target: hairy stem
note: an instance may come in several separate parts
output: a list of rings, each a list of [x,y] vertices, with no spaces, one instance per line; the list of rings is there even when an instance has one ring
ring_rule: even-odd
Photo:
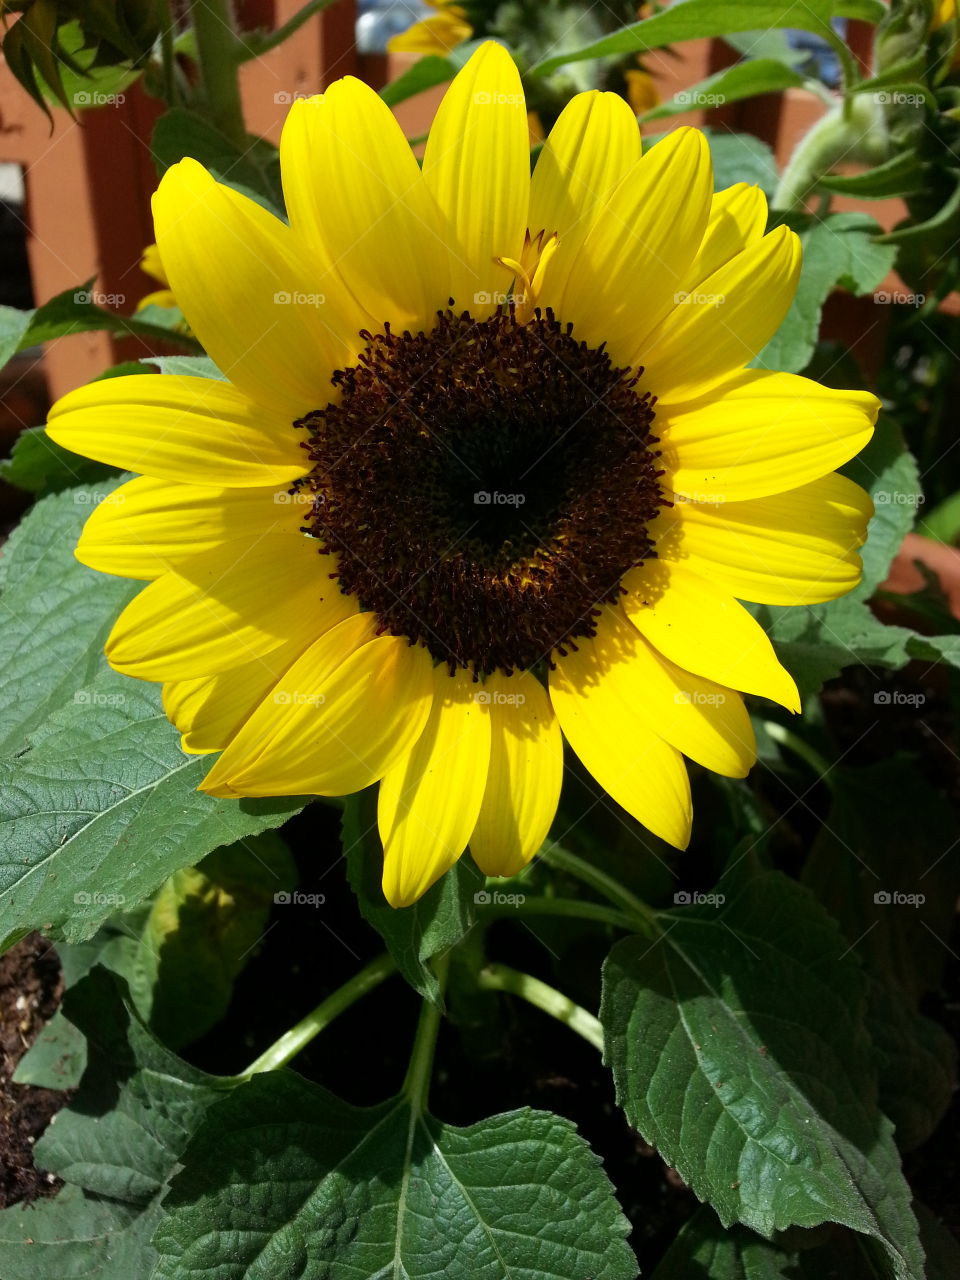
[[[245,150],[247,141],[238,75],[243,49],[235,25],[231,0],[190,0],[190,15],[195,38],[208,118],[234,145]]]

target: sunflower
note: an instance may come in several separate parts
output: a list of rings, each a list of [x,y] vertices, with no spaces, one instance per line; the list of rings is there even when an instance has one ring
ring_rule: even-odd
[[[463,7],[450,0],[426,0],[435,12],[414,23],[405,31],[388,40],[388,51],[394,53],[412,53],[426,55],[444,56],[473,35],[473,28]]]
[[[169,281],[160,258],[159,250],[157,244],[151,244],[144,249],[139,265],[142,272],[149,276],[163,287],[150,293],[139,300],[136,307],[138,312],[149,306],[157,306],[165,308],[171,308],[177,305],[175,296],[169,287]]]
[[[643,156],[634,113],[618,95],[586,92],[567,105],[530,176],[525,105],[516,68],[504,48],[488,42],[474,54],[442,100],[420,169],[395,119],[373,90],[350,78],[291,108],[280,146],[288,225],[187,159],[167,171],[154,201],[157,240],[176,299],[225,380],[190,376],[116,377],[71,392],[52,409],[49,434],[65,447],[140,473],[87,521],[76,555],[94,569],[150,581],[117,620],[105,649],[117,671],[164,684],[164,705],[188,753],[220,752],[201,788],[214,796],[346,795],[378,782],[384,894],[396,907],[412,903],[469,848],[484,874],[512,876],[537,853],[557,812],[565,739],[612,799],[668,843],[687,845],[692,809],[684,755],[725,776],[745,776],[756,756],[744,691],[799,710],[797,690],[762,629],[737,599],[795,606],[834,599],[857,584],[870,498],[835,469],[870,438],[878,402],[867,393],[829,389],[800,377],[744,367],[776,331],[797,288],[799,240],[785,226],[768,233],[762,192],[743,183],[714,195],[708,145],[698,130],[677,129]]]

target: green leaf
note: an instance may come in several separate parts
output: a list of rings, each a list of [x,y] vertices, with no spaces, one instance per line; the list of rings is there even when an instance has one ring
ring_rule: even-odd
[[[120,906],[132,907],[178,868],[196,863],[215,848],[281,823],[303,803],[295,799],[242,801],[216,800],[196,791],[210,760],[182,754],[176,732],[163,715],[159,688],[109,671],[100,650],[116,616],[139,585],[93,573],[76,562],[72,554],[79,531],[94,502],[115,487],[111,480],[100,492],[76,488],[39,501],[11,538],[5,551],[4,623],[0,643],[0,941],[41,926],[68,940],[86,939]]]
[[[957,1082],[957,1051],[952,1039],[942,1026],[915,1010],[900,987],[871,974],[870,993],[866,1022],[872,1037],[877,1057],[881,1109],[894,1123],[898,1147],[903,1151],[915,1150],[931,1136],[942,1120],[950,1104]]]
[[[804,888],[777,872],[755,872],[741,860],[716,888],[723,901],[660,914],[661,937],[632,937],[615,945],[605,965],[601,1018],[619,1100],[631,1123],[717,1212],[725,1226],[738,1221],[766,1236],[794,1225],[811,1227],[833,1220],[882,1243],[897,1280],[911,1280],[922,1271],[922,1253],[889,1122],[879,1113],[870,1042],[862,1024],[866,990],[858,966],[837,926]]]
[[[166,112],[158,119],[151,141],[151,149],[155,165],[161,175],[172,165],[187,157],[192,157],[212,172],[219,180],[256,199],[273,213],[282,217],[283,204],[277,148],[265,140],[251,135],[247,147],[239,148],[201,114],[184,108],[175,108]]]
[[[643,116],[644,121],[651,121],[697,109],[730,103],[762,94],[777,92],[790,87],[802,87],[806,82],[806,77],[775,59],[755,58],[720,71],[677,93],[670,101],[652,109]]]
[[[427,963],[432,957],[456,944],[471,928],[475,920],[474,895],[483,889],[485,879],[466,855],[420,899],[410,907],[395,909],[386,902],[381,887],[383,852],[377,831],[376,808],[376,787],[345,799],[342,836],[348,877],[364,917],[381,935],[401,974],[425,999],[440,1004],[439,986]]]
[[[152,356],[144,358],[144,363],[154,364],[161,374],[181,376],[200,376],[225,381],[225,377],[210,358],[206,356]]]
[[[34,494],[58,492],[67,487],[79,484],[94,485],[116,475],[116,469],[78,455],[57,444],[48,436],[44,427],[34,427],[21,431],[15,443],[10,458],[0,460],[0,479]]]
[[[814,354],[824,301],[835,288],[842,287],[859,296],[872,292],[892,268],[896,255],[890,246],[878,244],[874,238],[881,228],[866,213],[835,213],[822,220],[807,218],[791,219],[803,245],[803,265],[795,299],[781,327],[752,364],[756,367],[794,372],[804,369]]]
[[[920,518],[917,525],[917,532],[938,541],[952,545],[956,544],[960,538],[960,489],[943,500]]]
[[[701,1208],[684,1226],[653,1274],[652,1280],[691,1280],[708,1277],[712,1280],[841,1280],[880,1280],[890,1273],[881,1249],[875,1242],[843,1229],[833,1229],[822,1248],[805,1239],[800,1250],[768,1241],[740,1227],[725,1231],[709,1208]]]
[[[883,413],[878,420],[874,435],[866,447],[842,469],[844,474],[867,491],[874,502],[875,511],[870,523],[867,542],[861,550],[864,574],[855,594],[858,599],[866,600],[888,576],[890,567],[906,536],[912,529],[918,508],[922,503],[922,488],[917,464],[896,421]]]
[[[80,487],[40,500],[11,535],[1,558],[6,581],[2,600],[4,623],[0,633],[0,757],[15,757],[27,749],[30,737],[53,711],[74,699],[103,667],[102,647],[116,616],[137,590],[137,584],[95,573],[76,562],[73,551],[82,526],[95,505],[115,489],[118,481],[112,478],[95,487]]]
[[[940,983],[956,898],[960,890],[960,872],[953,857],[944,856],[957,838],[954,811],[907,761],[888,761],[864,769],[849,770],[839,765],[831,775],[834,799],[830,812],[813,845],[802,878],[836,920],[862,960],[889,981],[899,985],[914,1000]]]
[[[61,1280],[150,1280],[156,1256],[150,1242],[167,1182],[206,1109],[236,1082],[209,1076],[184,1063],[152,1037],[120,994],[118,980],[99,968],[68,993],[64,1009],[88,1040],[90,1061],[79,1091],[37,1144],[37,1162],[66,1179],[68,1185],[55,1198],[0,1213],[0,1271],[6,1280],[34,1280],[41,1275]]]
[[[27,331],[34,313],[7,306],[0,306],[0,368],[3,368],[20,349],[24,335]]]
[[[925,180],[923,167],[913,152],[902,152],[882,164],[855,175],[829,175],[820,180],[819,185],[829,191],[866,199],[879,199],[905,195],[922,188]]]
[[[117,294],[115,298],[96,292],[93,277],[83,284],[63,292],[32,312],[28,327],[22,335],[19,344],[21,350],[58,338],[84,332],[103,331],[121,336],[138,337],[154,342],[172,343],[191,350],[199,350],[199,344],[192,338],[168,328],[141,320],[135,315],[125,315],[100,305],[97,300],[103,298],[122,306],[126,297]]]
[[[276,1280],[346,1280],[387,1275],[408,1280],[434,1280],[439,1276],[461,1276],[476,1280],[509,1280],[522,1276],[559,1280],[588,1276],[598,1280],[633,1280],[638,1270],[625,1240],[628,1227],[598,1160],[566,1119],[525,1108],[462,1129],[414,1112],[404,1096],[371,1108],[356,1108],[289,1071],[259,1075],[216,1106],[183,1157],[184,1168],[172,1184],[154,1242],[160,1254],[155,1280],[185,1280],[216,1275],[219,1280],[234,1280],[261,1275]]]
[[[815,32],[830,39],[834,38],[830,23],[832,7],[828,0],[782,0],[781,4],[773,0],[686,0],[643,21],[633,24],[578,49],[544,59],[531,69],[534,74],[546,76],[570,62],[640,53],[688,40],[721,36],[728,33],[767,29],[786,29],[797,28]]]
[[[876,26],[880,24],[888,15],[887,6],[880,0],[835,0],[833,11],[834,17],[852,19],[869,23]]]
[[[458,65],[449,58],[432,55],[428,55],[418,59],[413,65],[395,80],[380,90],[380,95],[384,102],[391,108],[424,91],[449,82],[457,73]]]
[[[138,936],[128,939],[128,957],[123,972],[140,1016],[164,1043],[176,1050],[200,1037],[220,1020],[229,1005],[235,979],[264,932],[276,894],[289,892],[296,884],[296,871],[287,846],[272,832],[212,852],[197,866],[178,870],[158,889]]]

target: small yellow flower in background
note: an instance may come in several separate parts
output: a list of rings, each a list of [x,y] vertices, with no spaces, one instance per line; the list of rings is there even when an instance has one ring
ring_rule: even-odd
[[[957,0],[938,0],[935,7],[931,28],[931,32],[936,32],[946,25],[957,22]],[[952,70],[960,66],[960,35],[955,33],[955,42],[950,65]]]
[[[444,56],[457,46],[472,36],[474,30],[468,21],[466,11],[451,0],[426,0],[437,12],[415,23],[404,32],[391,38],[388,44],[388,51],[394,53],[400,52]]]
[[[173,291],[198,338],[229,381],[171,375],[103,380],[66,395],[51,411],[49,434],[67,448],[142,473],[89,518],[76,554],[92,568],[149,582],[118,619],[105,649],[116,670],[164,684],[164,704],[189,753],[221,752],[202,785],[213,796],[345,795],[378,782],[384,894],[395,907],[412,903],[469,848],[484,874],[514,875],[536,854],[555,816],[563,771],[563,738],[611,797],[665,841],[685,847],[692,819],[685,755],[724,776],[745,776],[757,753],[743,692],[799,709],[797,690],[762,629],[738,600],[801,605],[831,600],[856,586],[871,500],[835,470],[868,441],[879,404],[873,396],[745,366],[776,332],[794,296],[800,267],[799,239],[783,225],[767,234],[764,194],[742,183],[714,195],[708,143],[698,130],[677,129],[644,155],[633,110],[616,94],[584,92],[566,106],[530,177],[527,114],[517,69],[502,46],[483,44],[445,94],[420,169],[395,119],[374,91],[352,78],[292,107],[282,134],[281,157],[288,226],[187,159],[166,172],[154,202],[157,238]]]
[[[149,306],[156,306],[168,308],[177,306],[176,298],[169,288],[169,283],[160,258],[159,249],[155,243],[145,248],[139,265],[141,270],[162,285],[165,288],[150,293],[141,298],[137,304],[136,311],[138,312]]]
[[[661,99],[655,80],[650,73],[642,69],[631,68],[624,71],[624,77],[626,82],[627,98],[635,115],[640,115],[660,105]]]

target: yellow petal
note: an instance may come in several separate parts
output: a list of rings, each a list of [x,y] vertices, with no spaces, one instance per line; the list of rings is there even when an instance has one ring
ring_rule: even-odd
[[[793,712],[801,710],[796,683],[779,662],[766,632],[737,600],[694,571],[686,561],[649,560],[624,578],[623,608],[634,625],[658,651],[680,667],[728,687],[772,699]]]
[[[313,495],[292,493],[285,489],[228,489],[201,487],[141,476],[114,490],[95,509],[84,527],[75,555],[81,562],[102,572],[142,579],[156,578],[194,556],[236,539],[250,541],[252,533],[296,532],[303,523]]]
[[[737,255],[681,300],[647,339],[638,346],[635,361],[646,369],[642,383],[666,405],[705,394],[711,387],[755,357],[779,327],[793,299],[802,262],[799,237],[783,225]]]
[[[121,613],[106,644],[107,657],[114,669],[143,679],[165,681],[196,678],[235,667],[272,652],[287,641],[302,637],[307,641],[356,611],[356,601],[343,595],[329,576],[335,561],[319,554],[316,542],[295,534],[268,534],[240,549],[234,542],[201,554],[148,585]]]
[[[295,102],[286,118],[281,141],[281,164],[285,199],[292,229],[318,253],[318,288],[326,293],[347,290],[371,319],[370,327],[379,331],[387,321],[396,331],[432,329],[437,310],[446,308],[450,289],[440,218],[410,146],[392,112],[373,89],[351,76],[336,82],[321,95]]]
[[[476,50],[446,93],[435,118],[425,150],[422,176],[438,204],[450,253],[450,289],[455,311],[469,310],[477,320],[492,315],[511,285],[512,271],[496,263],[498,258],[521,258],[528,215],[530,181],[527,114],[519,73],[509,53],[500,45],[487,41]]]
[[[490,720],[485,703],[476,696],[482,689],[469,672],[459,671],[451,677],[444,666],[433,670],[433,705],[424,730],[408,751],[384,774],[379,788],[378,823],[384,850],[383,893],[392,906],[401,908],[414,902],[460,858],[472,833],[483,797],[490,754]]]
[[[211,794],[259,796],[307,794],[348,795],[378,781],[418,738],[428,719],[433,695],[433,666],[427,651],[395,636],[374,637],[376,619],[368,612],[346,620],[308,648],[246,722],[205,779],[201,789]]]
[[[841,466],[860,451],[871,437],[881,402],[867,392],[836,390],[791,374],[746,369],[717,386],[702,399],[666,409],[656,422],[668,484],[675,492],[697,502],[743,501],[797,488]]]
[[[860,579],[861,565],[856,549],[862,545],[873,508],[867,493],[845,478],[834,473],[789,492],[755,500],[711,506],[682,502],[662,512],[649,527],[662,559],[687,561],[691,570],[710,579],[719,588],[747,601],[784,605],[812,604],[834,599],[852,589]]]
[[[667,136],[639,161],[611,196],[578,253],[557,311],[562,320],[574,323],[574,335],[594,347],[605,342],[616,365],[630,366],[645,335],[676,305],[676,298],[704,234],[713,186],[709,148],[702,132],[684,127]],[[565,254],[562,242],[556,256]],[[550,296],[545,286],[544,301]]]
[[[624,701],[617,686],[606,679],[610,664],[600,641],[578,640],[579,649],[558,660],[549,682],[551,700],[565,737],[584,765],[609,796],[656,835],[676,847],[684,849],[689,841],[692,813],[688,774],[681,754],[650,727],[649,718],[639,713],[634,703]]]
[[[606,608],[599,622],[597,637],[565,661],[567,678],[588,684],[593,680],[601,681],[611,705],[620,704],[678,750],[705,767],[724,776],[745,777],[756,760],[756,746],[752,727],[739,693],[676,666],[651,646],[618,608]]]
[[[53,404],[47,426],[47,435],[65,448],[103,462],[161,479],[233,487],[284,485],[305,474],[310,467],[293,426],[257,406],[226,382],[200,377],[133,375],[97,381],[69,393]]]
[[[331,400],[331,373],[351,360],[356,349],[355,334],[347,328],[332,291],[326,293],[313,272],[300,237],[257,203],[218,183],[196,162],[187,158],[168,169],[152,201],[157,239],[170,285],[191,328],[217,366],[243,392],[290,423]]]
[[[636,118],[625,101],[618,94],[591,91],[578,94],[568,102],[550,133],[534,169],[531,185],[529,227],[534,237],[542,230],[547,238],[556,233],[563,243],[578,228],[580,243],[603,212],[611,192],[641,158],[641,137]]]
[[[163,705],[167,716],[181,733],[181,747],[187,754],[207,754],[224,749],[256,708],[272,691],[276,683],[311,642],[301,635],[257,659],[216,675],[187,681],[170,682],[163,686]]]
[[[701,245],[687,275],[683,289],[692,290],[744,249],[759,242],[765,233],[768,216],[766,197],[760,187],[739,183],[716,193],[711,201],[710,214]]]
[[[476,863],[487,876],[514,876],[533,858],[543,844],[555,816],[561,789],[563,770],[562,735],[547,692],[534,675],[518,671],[510,677],[498,672],[484,679],[483,692],[487,697],[491,724],[491,748],[489,772],[477,823],[468,843]]]

